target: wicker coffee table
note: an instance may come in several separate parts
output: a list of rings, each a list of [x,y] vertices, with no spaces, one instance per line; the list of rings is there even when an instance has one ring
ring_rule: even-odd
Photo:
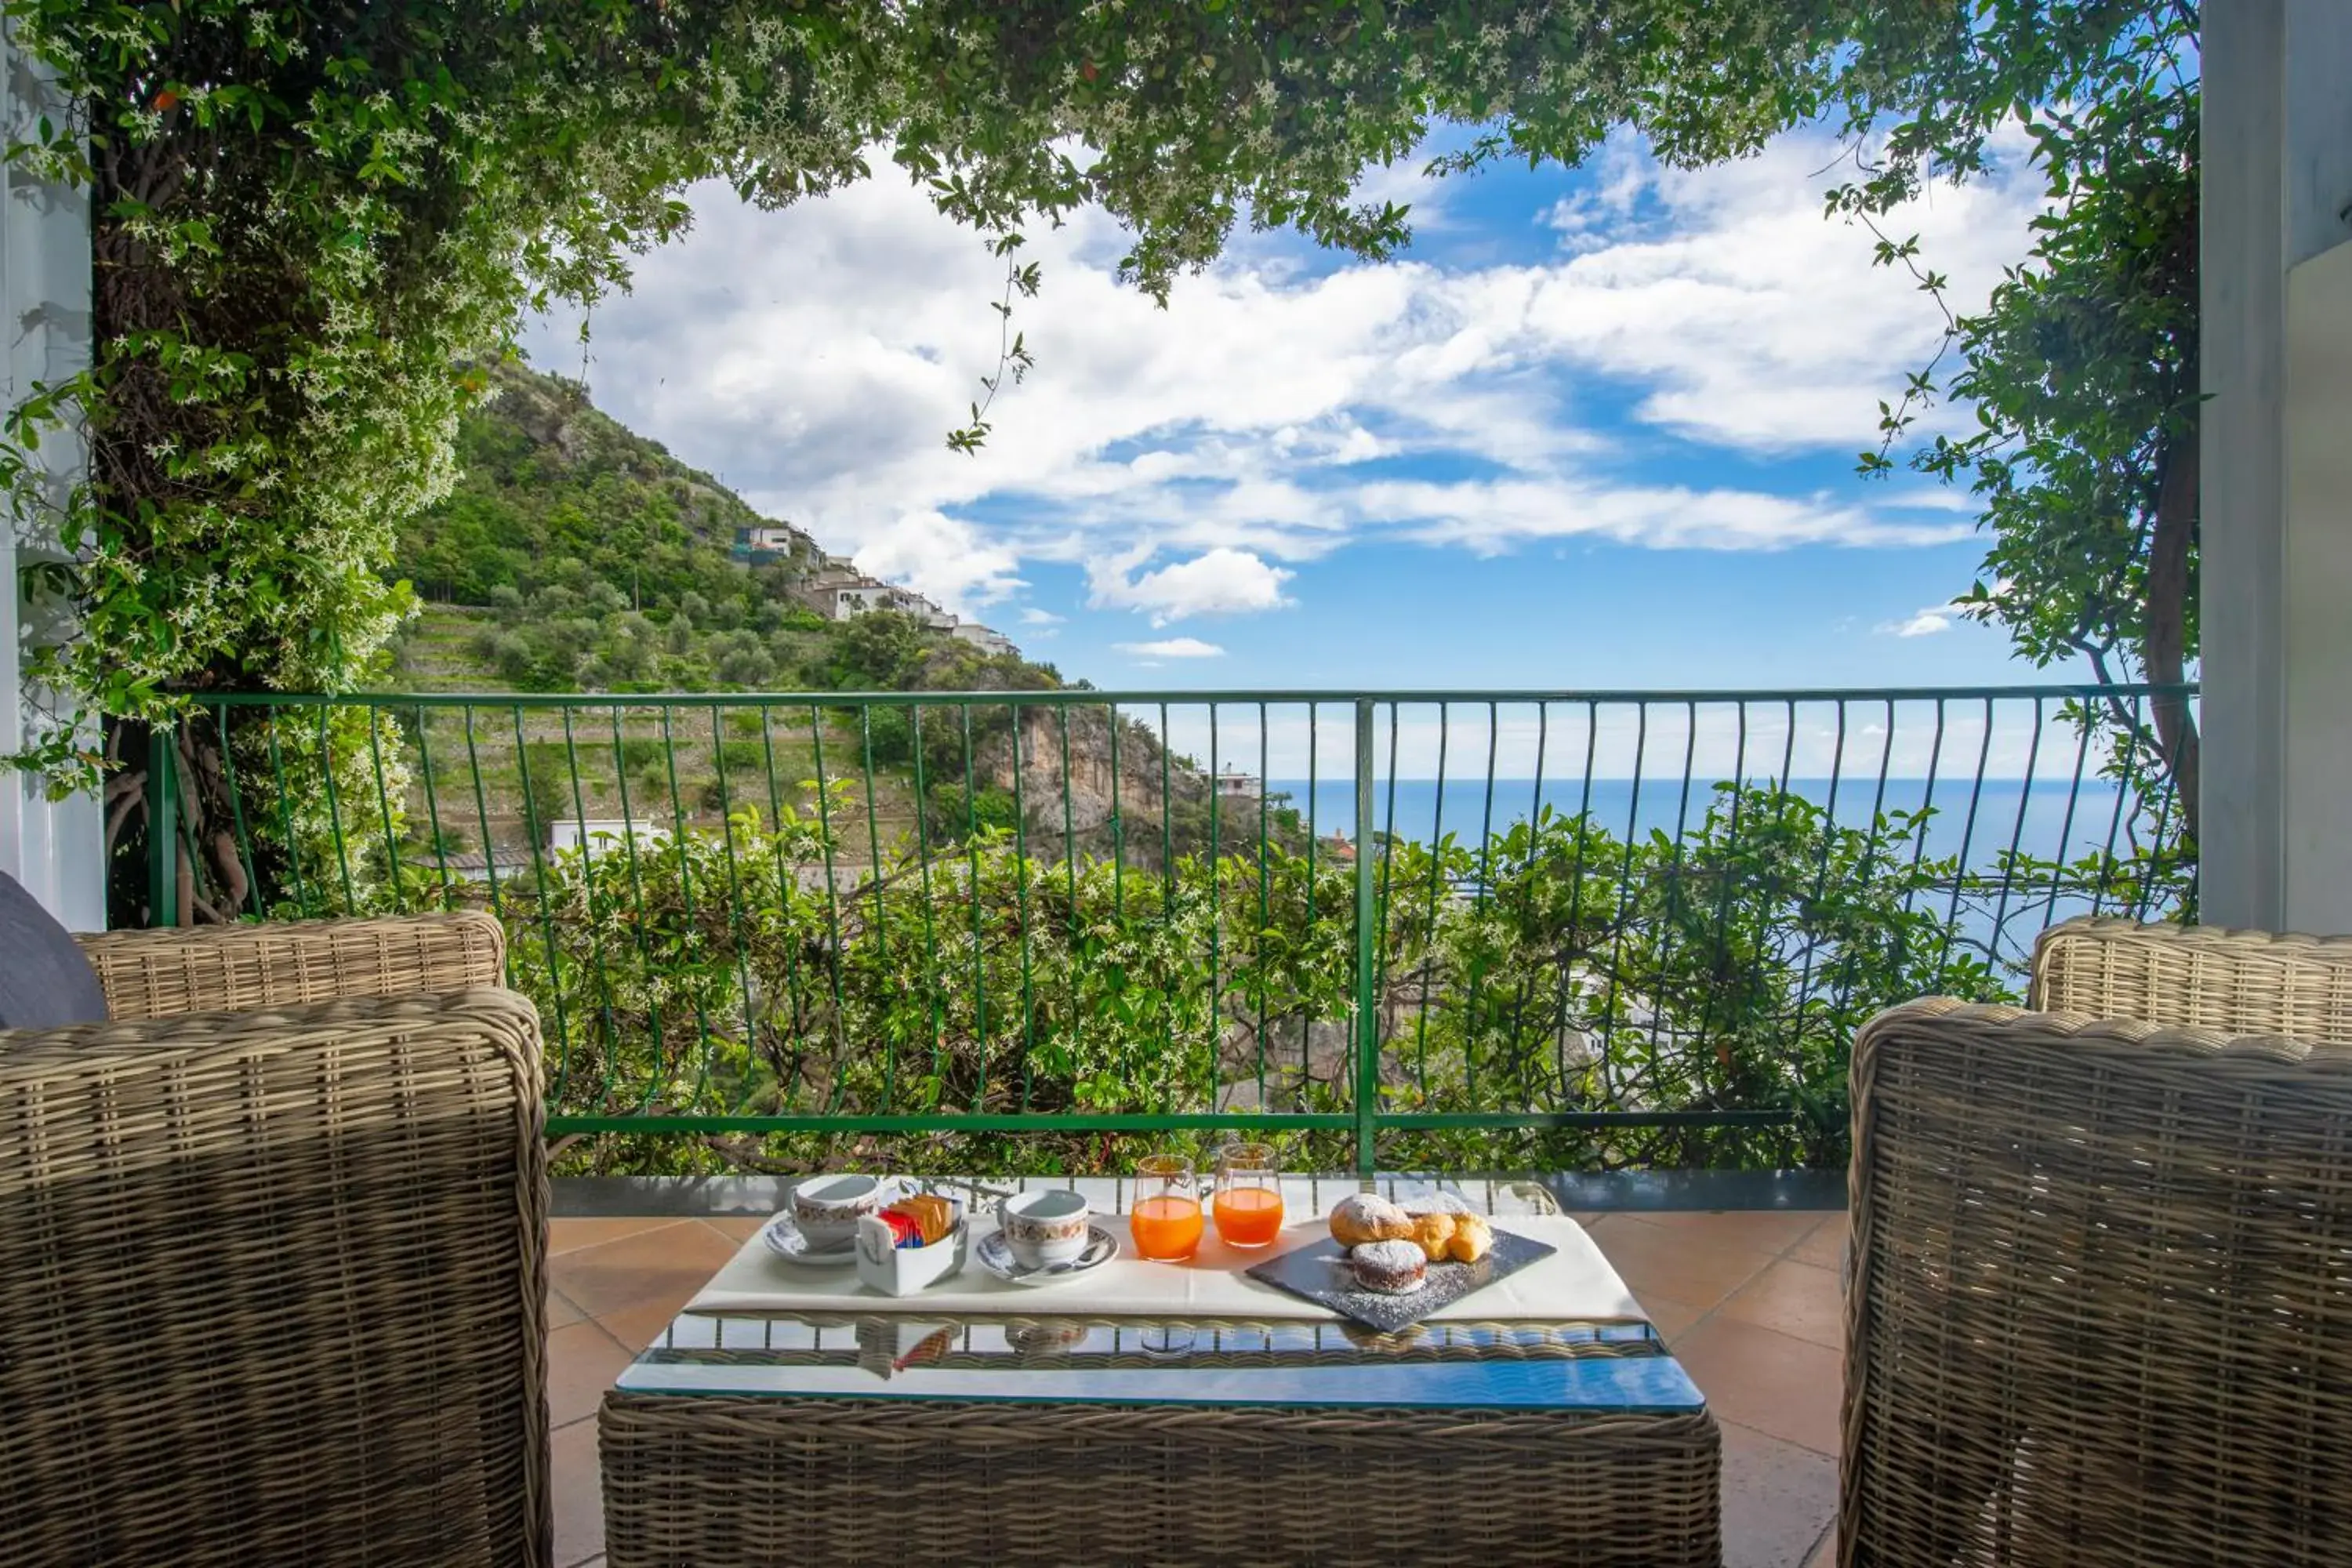
[[[1032,1317],[928,1317],[898,1314],[683,1316],[617,1380],[600,1416],[607,1559],[614,1568],[669,1564],[1246,1563],[1568,1564],[1717,1568],[1719,1433],[1698,1391],[1643,1323],[1443,1322],[1385,1337],[1334,1323]]]

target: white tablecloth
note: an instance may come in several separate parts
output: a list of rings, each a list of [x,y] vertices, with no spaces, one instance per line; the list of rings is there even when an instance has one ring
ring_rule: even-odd
[[[1122,1256],[1089,1274],[1045,1287],[1013,1287],[987,1273],[978,1262],[978,1238],[994,1226],[988,1217],[975,1219],[971,1256],[961,1274],[910,1297],[894,1298],[863,1287],[853,1266],[822,1269],[783,1262],[755,1234],[688,1305],[688,1311],[714,1314],[769,1311],[1004,1315],[1185,1317],[1312,1321],[1336,1321],[1332,1310],[1250,1278],[1241,1270],[1327,1233],[1320,1217],[1287,1227],[1272,1248],[1247,1251],[1224,1246],[1211,1226],[1194,1259],[1178,1264],[1137,1258],[1124,1217],[1097,1215],[1097,1223],[1118,1238]],[[1643,1311],[1582,1227],[1566,1216],[1513,1215],[1491,1221],[1498,1227],[1554,1246],[1557,1253],[1433,1313],[1431,1321],[1601,1321],[1642,1319]]]

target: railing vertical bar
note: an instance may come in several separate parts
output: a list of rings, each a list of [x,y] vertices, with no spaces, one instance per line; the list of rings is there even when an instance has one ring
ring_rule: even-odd
[[[566,1001],[566,979],[550,909],[546,870],[540,845],[540,826],[532,790],[521,705],[511,707],[522,807],[532,865],[532,900],[538,914],[550,994],[553,1003],[559,1058],[567,1058],[571,1047]]]
[[[370,752],[374,779],[379,796],[380,816],[386,854],[387,878],[394,910],[406,913],[406,900],[401,887],[399,857],[395,833],[391,817],[388,789],[383,763],[380,727],[383,716],[380,710],[371,705],[364,710],[367,719]]]
[[[1066,903],[1064,947],[1068,956],[1068,1015],[1064,1024],[1066,1044],[1075,1044],[1080,1028],[1079,967],[1083,926],[1079,906],[1078,870],[1079,844],[1075,822],[1074,783],[1069,729],[1069,707],[1057,707],[1057,714],[1065,828],[1063,838]],[[1163,791],[1163,818],[1170,805]]]
[[[1027,739],[1023,709],[1008,702],[1006,710],[1011,730],[1013,791],[1014,802],[1014,864],[1017,915],[1020,936],[1022,999],[1021,1104],[1024,1110],[1031,1104],[1035,1018],[1032,920],[1029,895],[1031,863],[1026,837],[1025,774],[1027,768]]]
[[[845,955],[839,906],[835,847],[830,813],[831,790],[823,758],[821,712],[813,703],[810,711],[814,780],[818,813],[822,865],[824,878],[828,945],[826,967],[830,975],[834,1006],[833,1027],[827,1032],[835,1059],[827,1113],[837,1113],[845,1089],[841,1062],[848,1048],[845,997],[843,973]]]
[[[939,974],[936,912],[932,876],[921,720],[924,705],[918,702],[909,710],[915,785],[916,834],[925,942],[924,983],[932,1033],[933,1053],[932,1082],[923,1100],[928,1110],[941,1102],[947,1078],[945,1046],[945,1001]]]
[[[335,784],[332,750],[329,721],[331,710],[323,707],[320,710],[319,743],[319,763],[340,876],[345,897],[344,914],[352,915],[360,913],[350,866],[348,850],[340,809],[339,793]]]
[[[286,782],[278,737],[280,714],[273,711],[266,714],[268,747],[278,799],[278,813],[282,842],[295,886],[298,908],[305,918],[313,913],[302,868],[302,855],[290,816],[291,792]],[[154,774],[151,762],[150,788],[154,787]]]
[[[2095,917],[2102,912],[2107,883],[2116,874],[2116,841],[2123,830],[2127,804],[2136,794],[2137,732],[2136,728],[2126,730],[2116,763],[2116,791],[2109,827],[2102,853],[2099,877],[2095,885],[2091,914]]]
[[[1896,704],[1891,698],[1885,703],[1886,719],[1870,822],[1860,863],[1866,868],[1875,866],[1883,822],[1897,716]],[[1832,1008],[1842,1010],[1851,1005],[1853,973],[1859,955],[1850,944],[1844,952]]]
[[[582,787],[572,709],[568,706],[562,710],[564,747],[575,813],[581,832],[578,869],[585,906],[592,954],[597,975],[598,1017],[597,1040],[600,1051],[609,1058],[618,1044],[609,967],[602,939],[603,912],[598,901],[598,881],[591,857],[595,853],[588,834],[583,791]],[[565,1104],[571,1056],[568,1045],[560,1060],[551,1102],[559,1106]]]
[[[1307,705],[1307,764],[1306,824],[1307,833],[1305,904],[1306,930],[1310,935],[1319,930],[1317,916],[1318,796],[1319,793],[1318,750],[1319,704],[1311,700]],[[1312,1082],[1311,1035],[1315,1021],[1315,1007],[1311,987],[1301,987],[1302,1015],[1299,1028],[1302,1106],[1307,1085]]]
[[[1428,1091],[1426,1030],[1433,979],[1438,953],[1437,931],[1438,910],[1445,866],[1444,816],[1449,760],[1450,734],[1450,703],[1438,703],[1439,736],[1436,779],[1433,793],[1432,835],[1428,848],[1431,866],[1429,895],[1422,935],[1421,987],[1415,1030],[1415,1079],[1424,1097]]]
[[[978,798],[975,772],[970,701],[960,701],[957,706],[962,752],[968,881],[966,890],[972,943],[975,1086],[971,1109],[976,1112],[985,1110],[991,1048],[982,910],[983,899],[979,846]]]
[[[1828,869],[1839,832],[1836,811],[1842,780],[1848,720],[1847,702],[1842,698],[1835,702],[1835,732],[1832,763],[1822,830],[1822,845],[1809,911],[1817,911],[1826,892]],[[1808,931],[1796,1005],[1794,1025],[1797,1044],[1801,1047],[1820,937],[1815,931]]]
[[[627,866],[634,918],[630,924],[635,934],[639,965],[648,980],[651,976],[650,939],[632,805],[629,797],[622,704],[615,702],[610,708],[617,795],[622,809],[623,846]],[[650,1106],[667,1073],[668,1047],[656,986],[647,985],[647,1010],[654,1043],[652,1068],[638,1110]],[[607,1057],[600,1097],[609,1103],[614,1094],[618,1053]]]
[[[758,721],[763,776],[770,806],[770,857],[776,880],[775,904],[784,973],[784,1003],[783,1042],[775,1054],[781,1105],[797,1105],[803,1061],[807,1005],[799,956],[800,942],[799,881],[788,857],[784,825],[785,808],[776,763],[772,704],[761,700],[752,707]],[[759,1037],[756,1024],[747,1028],[748,1043],[756,1056]],[[750,1105],[754,1089],[747,1080],[741,1104]],[[886,1089],[884,1106],[890,1104]],[[894,1050],[886,1041],[886,1053]]]
[[[1988,936],[1988,961],[1997,971],[2000,963],[2000,950],[2008,917],[2008,906],[2014,884],[2016,868],[2022,843],[2027,812],[2031,806],[2045,718],[2042,702],[2037,699],[2032,705],[2032,729],[2011,844],[2001,865],[2000,887],[1992,924]]]
[[[1355,1164],[1358,1176],[1369,1182],[1376,1167],[1376,1135],[1379,1118],[1379,1023],[1375,988],[1373,847],[1371,832],[1373,791],[1372,701],[1360,698],[1354,703],[1355,938],[1356,995],[1354,1095],[1355,1106]]]
[[[1489,736],[1481,824],[1474,922],[1483,929],[1492,869],[1493,811],[1499,742],[1499,706],[1494,700],[1486,703]],[[1468,978],[1463,1017],[1463,1052],[1465,1102],[1476,1100],[1478,1053],[1486,1033],[1477,1009],[1482,971],[1474,959]]]
[[[2143,858],[2139,889],[2132,910],[2135,919],[2145,921],[2154,898],[2154,879],[2164,849],[2163,832],[2175,805],[2177,779],[2167,766],[2151,818],[2151,840]],[[2146,727],[2153,724],[2154,699],[2136,698],[2133,702],[2136,725]]]
[[[1575,976],[1574,966],[1580,956],[1582,917],[1581,890],[1591,829],[1591,799],[1597,757],[1599,707],[1597,701],[1587,699],[1587,739],[1577,818],[1575,856],[1571,872],[1569,930],[1561,955],[1552,1028],[1554,1068],[1563,1106],[1570,1100],[1566,1042]]]
[[[247,880],[247,900],[254,915],[258,919],[263,913],[258,880],[247,819],[243,809],[237,767],[232,745],[228,704],[217,704],[215,708],[215,721],[220,739],[223,774],[228,788],[238,854]]]
[[[1993,700],[1989,697],[1983,700],[1984,722],[1979,757],[1956,865],[1952,892],[1939,944],[1934,979],[1939,992],[1943,987],[1943,976],[1952,943],[1953,930],[1970,872],[1969,858],[1996,719]]]
[[[1393,927],[1392,879],[1399,833],[1397,824],[1397,796],[1402,702],[1389,704],[1386,803],[1380,850],[1381,867],[1377,923],[1378,954],[1376,997],[1378,1020],[1384,1025],[1388,1003]]]
[[[1606,993],[1601,1017],[1604,1035],[1599,1058],[1601,1067],[1604,1088],[1613,1100],[1616,1093],[1615,1058],[1616,1009],[1621,984],[1624,935],[1633,907],[1634,891],[1633,871],[1634,854],[1639,834],[1639,807],[1647,747],[1648,699],[1636,702],[1636,742],[1616,905],[1612,921],[1612,949]]]
[[[502,892],[498,875],[498,854],[487,806],[487,799],[475,731],[476,715],[474,705],[468,702],[462,710],[467,752],[484,855],[485,870],[492,910],[503,921],[505,914]],[[510,976],[514,969],[514,955],[509,951],[507,965]]]
[[[1904,891],[1903,910],[1906,921],[1898,930],[1895,951],[1895,967],[1899,972],[1909,957],[1908,917],[1914,912],[1919,869],[1924,861],[1927,840],[1932,826],[1934,790],[1937,782],[1948,716],[1945,698],[1934,699],[1934,722],[1929,760],[1918,816],[1913,824],[1914,838],[1910,873]]]
[[[152,929],[170,929],[179,926],[177,852],[179,790],[176,776],[176,732],[170,727],[151,724],[148,733],[148,752],[145,793],[147,821],[148,920]]]
[[[1542,858],[1544,824],[1542,800],[1547,757],[1549,703],[1537,700],[1538,738],[1529,812],[1527,820],[1527,854],[1519,868],[1522,893],[1520,916],[1523,929],[1532,921],[1538,867]],[[1525,1012],[1533,976],[1524,974],[1513,986],[1508,1048],[1515,1070],[1524,1075],[1527,1070],[1527,1049],[1523,1036]]]
[[[723,723],[726,710],[715,705],[709,710],[714,781],[718,791],[723,857],[728,880],[728,933],[733,949],[741,1004],[741,1046],[747,1064],[756,1051],[758,1025],[744,931],[743,896],[740,863],[735,850],[731,791],[727,773]],[[709,1061],[707,1058],[694,1094],[694,1102],[698,1108],[709,1086]]]
[[[1260,737],[1258,786],[1258,823],[1259,914],[1257,929],[1249,944],[1258,998],[1258,1016],[1255,1037],[1256,1078],[1259,1107],[1266,1106],[1266,1039],[1269,992],[1264,934],[1270,925],[1269,763],[1268,711],[1265,701],[1256,704]]]
[[[1177,917],[1177,859],[1173,833],[1174,805],[1170,705],[1162,700],[1158,706],[1161,785],[1160,806],[1162,845],[1160,875],[1161,917],[1164,926],[1171,928]],[[1162,1005],[1161,1015],[1164,1059],[1176,1060],[1174,1008]],[[1216,1067],[1212,1060],[1207,1091],[1214,1097]],[[1163,1112],[1169,1105],[1165,1083],[1159,1101]]]
[[[698,966],[705,953],[695,902],[688,822],[678,776],[674,704],[665,703],[660,707],[660,723],[674,831],[672,847],[678,868],[683,921],[681,942],[689,963]],[[715,1047],[707,1006],[699,986],[693,993],[697,1029],[698,1082],[707,1072]]]
[[[1748,737],[1748,705],[1744,700],[1735,702],[1736,735],[1733,781],[1738,787],[1733,793],[1728,838],[1723,851],[1726,865],[1736,864],[1745,793],[1745,758]],[[1728,942],[1728,917],[1734,889],[1727,868],[1717,897],[1710,969],[1718,972],[1722,967]],[[1699,1033],[1705,1038],[1713,1020],[1716,994],[1711,988],[1701,1008]]]
[[[442,906],[446,910],[452,903],[452,881],[447,858],[447,848],[437,809],[437,792],[429,744],[430,712],[420,704],[415,710],[415,734],[423,782],[423,786],[440,881]]]
[[[2066,879],[2066,870],[2070,858],[2073,823],[2080,803],[2083,777],[2086,766],[2092,730],[2086,712],[2084,721],[2077,725],[2078,743],[2064,811],[2058,837],[2049,893],[2040,922],[2045,928],[2054,922],[2057,901]]]
[[[871,706],[862,705],[858,710],[863,775],[868,827],[869,851],[867,884],[870,890],[876,947],[887,964],[889,949],[884,866],[880,843],[871,723]],[[884,1087],[882,1103],[887,1108],[896,1106],[898,1032],[895,1027],[885,1033]],[[845,966],[846,953],[834,955],[836,966]]]
[[[1221,785],[1219,705],[1212,700],[1207,707],[1209,729],[1209,834],[1208,855],[1209,883],[1207,1057],[1212,1076],[1210,1089],[1213,1095],[1216,1079],[1223,1070],[1223,1034],[1220,936],[1223,914],[1222,890],[1222,856],[1220,810]]]
[[[1667,966],[1673,955],[1677,923],[1671,912],[1685,902],[1682,880],[1683,860],[1695,769],[1698,710],[1696,700],[1684,702],[1685,713],[1685,749],[1681,773],[1675,832],[1663,892],[1667,916],[1658,946],[1656,977],[1652,988],[1651,1026],[1646,1049],[1653,1085],[1659,1083],[1660,1042],[1664,1015],[1664,992],[1668,980]],[[1739,795],[1734,793],[1734,837],[1736,842]],[[1735,782],[1744,782],[1744,758],[1735,773]]]

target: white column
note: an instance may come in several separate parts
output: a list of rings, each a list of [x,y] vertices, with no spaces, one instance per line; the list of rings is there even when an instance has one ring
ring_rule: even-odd
[[[5,405],[13,408],[37,381],[61,381],[88,364],[91,329],[90,214],[86,192],[29,180],[22,172],[0,164],[0,328],[7,336]],[[58,917],[77,930],[102,930],[105,920],[105,866],[99,803],[88,795],[52,803],[36,779],[12,769],[0,773],[0,868],[16,877]],[[60,554],[43,518],[0,519],[0,755],[24,745],[32,697],[24,688],[20,658],[26,635],[52,632],[19,584],[19,567],[28,561]],[[39,115],[62,123],[68,108],[40,68],[18,53],[11,37],[0,42],[0,136],[29,138]],[[60,432],[45,438],[37,455],[47,468],[57,500],[86,472],[86,454],[76,434]]]
[[[2202,33],[2201,366],[2205,394],[2201,452],[2201,915],[2210,923],[2352,933],[2352,6],[2342,0],[2206,0]]]

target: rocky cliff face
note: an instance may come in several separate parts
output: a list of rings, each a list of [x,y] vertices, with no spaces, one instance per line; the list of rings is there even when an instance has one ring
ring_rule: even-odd
[[[1188,807],[1205,809],[1209,782],[1196,771],[1171,758],[1164,761],[1158,738],[1134,720],[1120,719],[1114,772],[1111,716],[1105,706],[1024,708],[1019,728],[1019,786],[1032,842],[1039,853],[1058,859],[1065,839],[1081,854],[1108,855],[1116,846],[1128,863],[1157,868],[1162,854],[1170,792],[1175,797],[1178,826],[1181,827]],[[1001,790],[1015,789],[1013,750],[1008,740],[976,760],[984,783]]]

